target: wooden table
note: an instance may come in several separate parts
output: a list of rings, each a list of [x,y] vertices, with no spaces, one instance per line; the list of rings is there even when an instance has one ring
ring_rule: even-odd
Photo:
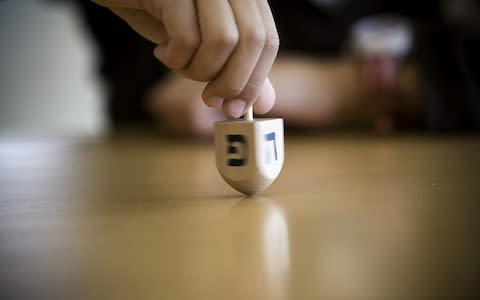
[[[227,186],[216,172],[212,144],[174,141],[146,135],[87,140],[2,139],[0,145],[0,299],[365,299],[466,299],[479,294],[480,262],[480,137],[399,137],[386,139],[360,136],[288,137],[286,147],[286,160],[282,174],[272,186],[258,197],[245,198]]]

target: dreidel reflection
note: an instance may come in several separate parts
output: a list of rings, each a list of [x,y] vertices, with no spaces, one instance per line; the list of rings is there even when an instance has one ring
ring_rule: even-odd
[[[215,133],[216,163],[218,171],[228,184],[238,191],[247,195],[251,195],[260,192],[270,185],[276,178],[279,174],[282,168],[284,159],[284,140],[283,119],[279,118],[265,119],[253,119],[251,107],[243,120],[238,120],[218,122],[215,125]]]

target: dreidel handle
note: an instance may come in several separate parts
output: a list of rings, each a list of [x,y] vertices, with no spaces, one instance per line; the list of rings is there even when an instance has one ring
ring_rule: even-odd
[[[253,106],[250,106],[244,116],[244,120],[247,121],[253,121]]]

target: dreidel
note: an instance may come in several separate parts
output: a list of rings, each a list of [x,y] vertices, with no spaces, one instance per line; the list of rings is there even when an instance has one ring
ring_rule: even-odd
[[[284,160],[284,134],[283,119],[279,118],[264,118],[254,119],[252,107],[250,107],[243,119],[226,121],[219,122],[215,123],[215,145],[216,165],[220,174],[229,185],[238,191],[246,195],[252,195],[262,191],[270,185],[278,176],[282,168]]]

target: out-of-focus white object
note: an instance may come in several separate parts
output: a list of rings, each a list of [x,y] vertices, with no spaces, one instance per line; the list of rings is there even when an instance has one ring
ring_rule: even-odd
[[[29,135],[95,136],[103,133],[108,127],[103,98],[106,92],[96,71],[96,48],[84,26],[79,10],[73,1],[0,1],[0,135]]]
[[[413,43],[413,32],[409,20],[401,16],[388,14],[381,14],[362,18],[353,25],[351,31],[351,46],[355,54],[366,55],[387,54],[396,57],[403,57],[409,54]]]

